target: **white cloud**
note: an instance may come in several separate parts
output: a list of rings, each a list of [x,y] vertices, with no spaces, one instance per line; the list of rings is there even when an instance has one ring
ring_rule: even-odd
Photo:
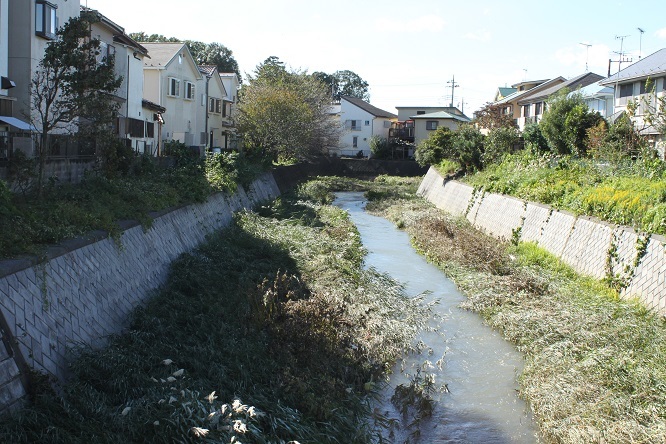
[[[589,71],[596,72],[599,74],[604,75],[607,68],[610,50],[609,46],[602,44],[593,44],[588,48],[582,45],[574,45],[558,49],[553,56],[555,60],[565,67],[572,68],[573,72],[583,73],[587,62]]]
[[[469,40],[471,40],[483,42],[489,41],[491,38],[491,34],[489,31],[485,30],[480,30],[482,31],[474,32],[470,32],[466,34],[465,33],[465,38]]]
[[[656,36],[661,39],[666,39],[666,28],[664,28],[657,30],[655,33]]]
[[[438,32],[444,29],[447,21],[436,15],[426,15],[413,19],[404,21],[390,18],[380,18],[375,21],[375,28],[380,31],[393,32],[417,32],[421,31]]]

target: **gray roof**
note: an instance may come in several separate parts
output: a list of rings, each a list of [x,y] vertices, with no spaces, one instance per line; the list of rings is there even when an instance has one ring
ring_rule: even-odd
[[[517,101],[519,105],[538,102],[546,100],[547,98],[564,88],[567,88],[572,91],[580,87],[583,87],[597,82],[603,79],[603,76],[591,72],[587,72],[566,81],[542,90],[522,100]]]
[[[666,73],[666,47],[660,50],[648,56],[647,56],[600,82],[601,85],[610,85],[616,82],[623,82],[635,79],[641,79],[649,77],[659,76]]]
[[[179,52],[184,46],[186,47],[185,43],[179,42],[147,42],[145,43],[141,43],[148,51],[151,58],[144,60],[144,67],[165,67]]]
[[[413,116],[410,116],[410,119],[450,119],[457,120],[463,122],[468,122],[471,120],[467,116],[461,115],[457,115],[453,114],[443,111],[439,111],[437,112],[429,113],[425,114],[421,114]]]
[[[361,109],[377,117],[393,118],[397,118],[397,115],[383,110],[376,107],[361,99],[349,96],[342,96],[342,100],[343,99],[347,101]]]
[[[565,82],[567,80],[563,77],[559,76],[557,78],[551,79],[531,88],[527,90],[522,91],[518,91],[494,103],[497,104],[502,104],[511,102],[515,100],[520,97],[526,99],[537,93],[554,85]]]

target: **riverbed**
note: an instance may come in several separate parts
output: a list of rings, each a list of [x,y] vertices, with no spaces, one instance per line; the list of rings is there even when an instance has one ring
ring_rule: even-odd
[[[364,211],[365,202],[362,192],[342,192],[338,194],[334,204],[346,210],[359,231],[364,246],[368,252],[365,264],[389,275],[405,285],[406,293],[413,296],[424,295],[426,302],[435,302],[429,331],[423,333],[416,339],[426,345],[420,354],[410,354],[397,364],[389,381],[377,402],[377,408],[394,422],[395,426],[384,438],[392,443],[538,443],[537,432],[529,408],[518,396],[517,378],[523,367],[522,355],[496,332],[484,324],[479,316],[458,307],[465,298],[442,272],[415,252],[410,243],[408,235],[383,218],[374,216]],[[413,415],[403,416],[390,401],[396,386],[409,383],[408,375],[414,376],[419,368],[435,377],[434,409],[431,416],[411,426]]]

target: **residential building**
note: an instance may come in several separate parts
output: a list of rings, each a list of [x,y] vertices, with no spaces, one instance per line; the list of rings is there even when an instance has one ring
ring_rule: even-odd
[[[409,117],[414,123],[414,144],[417,148],[421,142],[429,137],[435,131],[440,127],[445,127],[451,130],[457,129],[461,124],[470,122],[471,120],[461,112],[455,113],[443,111],[422,114],[417,114]]]
[[[644,117],[648,110],[655,107],[657,97],[666,98],[666,47],[650,55],[643,58],[613,75],[599,82],[600,86],[614,87],[614,116],[626,112],[630,101],[638,104],[635,114],[631,116],[635,127],[653,142],[663,159],[666,145],[666,135],[662,134],[659,129],[646,123]]]
[[[513,87],[508,87],[504,86],[506,87],[498,87],[493,102],[496,102],[518,91],[517,88]]]
[[[199,117],[205,119],[204,130],[207,135],[207,148],[221,148],[225,145],[224,125],[227,108],[225,101],[228,95],[225,88],[216,66],[210,65],[201,65],[198,69],[204,77],[204,86],[203,90],[206,106],[201,111],[204,115]]]
[[[555,84],[548,84],[552,82],[546,82],[537,87],[530,90],[520,97],[516,103],[521,110],[521,114],[517,121],[520,131],[524,130],[526,124],[533,123],[538,123],[541,119],[546,109],[546,101],[551,97],[566,88],[570,91],[574,91],[580,88],[597,82],[604,77],[594,73],[588,72],[562,82],[555,82]]]
[[[577,91],[573,91],[569,94],[571,95],[579,93],[590,110],[598,113],[607,120],[612,121],[615,119],[613,102],[614,92],[614,88],[607,86],[602,86],[597,82],[581,88]]]
[[[92,25],[91,36],[100,40],[100,58],[109,57],[114,59],[116,75],[123,78],[122,83],[115,94],[115,100],[119,101],[118,118],[115,126],[116,134],[130,147],[136,152],[141,154],[145,153],[155,155],[157,150],[157,132],[155,126],[160,124],[156,120],[156,113],[149,109],[144,111],[143,97],[144,93],[143,71],[144,59],[150,59],[146,48],[128,36],[123,28],[98,12],[90,10],[99,15],[100,21]]]
[[[370,156],[370,141],[373,136],[377,136],[384,139],[388,139],[389,131],[392,122],[398,120],[395,114],[382,110],[361,99],[349,96],[342,96],[340,103],[340,120],[344,125],[344,129],[340,139],[340,144],[338,148],[329,150],[329,154],[343,156],[361,156],[366,157]]]
[[[207,135],[205,131],[205,119],[200,117],[205,114],[200,111],[206,107],[204,78],[185,43],[161,43],[141,43],[148,51],[151,57],[144,59],[143,73],[144,77],[144,99],[167,110],[162,117],[164,122],[162,127],[160,145],[165,141],[175,140],[185,144],[202,155],[207,141]]]
[[[455,107],[445,106],[397,106],[396,108],[398,112],[398,121],[402,121],[401,122],[409,120],[411,116],[417,115],[421,115],[431,113],[442,112],[446,112],[450,114],[462,116],[463,114],[459,109]]]
[[[224,100],[224,105],[222,117],[222,142],[220,146],[224,149],[238,149],[238,138],[235,123],[236,110],[238,99],[238,90],[240,86],[240,81],[236,73],[232,72],[230,73],[219,73],[227,95]]]
[[[561,76],[553,79],[547,80],[524,81],[511,86],[517,90],[492,104],[501,107],[503,113],[511,117],[519,127],[521,120],[524,128],[525,121],[529,119],[529,114],[525,116],[525,112],[529,112],[529,108],[523,109],[518,102],[527,98],[532,95],[556,85],[563,83],[567,80]]]

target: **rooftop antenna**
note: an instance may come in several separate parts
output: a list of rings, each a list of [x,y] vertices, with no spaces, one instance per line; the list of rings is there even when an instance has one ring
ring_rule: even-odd
[[[624,35],[620,36],[615,36],[616,41],[618,38],[621,42],[621,46],[620,51],[615,53],[619,54],[618,67],[618,73],[621,69],[621,63],[624,61],[630,61],[628,60],[624,60],[623,43],[624,39],[630,35]]]
[[[639,32],[640,33],[639,38],[639,60],[641,59],[642,53],[642,36],[645,31],[642,28],[638,27],[637,29]]]
[[[588,67],[589,53],[589,47],[593,46],[591,44],[583,43],[578,43],[581,45],[586,47],[586,56],[585,71],[587,72],[589,71]]]
[[[454,74],[451,81],[447,81],[447,84],[450,84],[452,93],[451,96],[451,101],[450,106],[453,107],[454,101],[454,88],[459,86],[460,85],[455,82],[455,77]]]
[[[523,82],[524,81],[526,81],[527,77],[527,70],[528,72],[527,68],[523,68],[524,74]]]

